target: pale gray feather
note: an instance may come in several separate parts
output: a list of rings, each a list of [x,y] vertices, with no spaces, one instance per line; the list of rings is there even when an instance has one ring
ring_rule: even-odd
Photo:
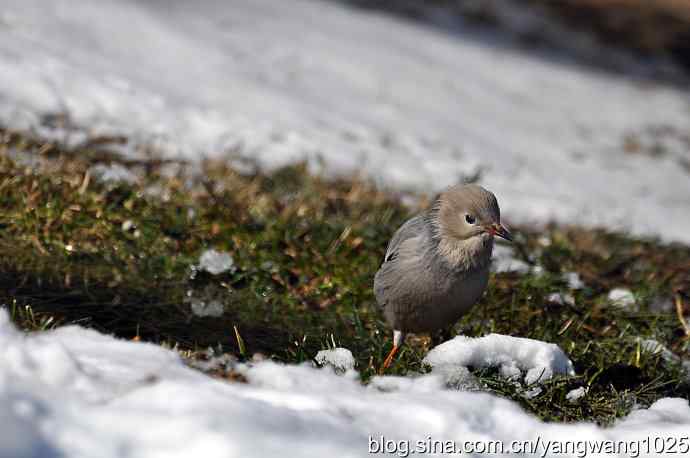
[[[430,210],[408,220],[396,231],[388,245],[384,261],[374,278],[374,293],[386,319],[393,328],[404,332],[429,332],[451,325],[472,307],[484,292],[488,282],[490,258],[493,245],[493,237],[481,234],[463,239],[456,238],[455,234],[462,236],[454,215],[463,215],[465,207],[487,221],[499,222],[498,208],[492,194],[477,186],[449,188]]]

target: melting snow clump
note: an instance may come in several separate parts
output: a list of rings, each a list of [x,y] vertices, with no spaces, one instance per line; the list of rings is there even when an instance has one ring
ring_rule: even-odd
[[[690,382],[690,360],[684,360],[682,359],[671,351],[663,344],[653,339],[638,339],[642,351],[654,354],[660,354],[666,364],[673,365],[681,365],[687,381]]]
[[[224,298],[229,292],[213,284],[209,284],[199,290],[188,290],[184,301],[190,304],[192,312],[197,316],[202,317],[218,317],[223,315],[224,311]]]
[[[577,403],[580,399],[586,395],[587,391],[588,390],[584,387],[580,387],[569,391],[566,395],[566,399],[571,403]]]
[[[432,349],[425,358],[424,362],[432,366],[434,371],[449,366],[459,366],[479,368],[498,367],[503,377],[517,379],[525,372],[524,380],[527,385],[537,382],[548,380],[557,374],[574,375],[574,369],[572,363],[562,350],[555,344],[529,339],[496,334],[492,334],[479,338],[471,338],[464,336],[459,336]]]
[[[618,306],[624,308],[628,308],[634,306],[636,302],[635,297],[632,292],[628,289],[624,288],[615,288],[609,292],[608,297],[609,301]]]
[[[563,279],[568,283],[568,287],[575,290],[584,288],[585,284],[580,278],[579,274],[576,272],[567,272],[563,274]]]
[[[216,251],[216,250],[211,249],[203,252],[199,261],[199,269],[207,271],[213,275],[217,275],[227,271],[234,270],[234,260],[228,253]]]
[[[132,171],[120,164],[114,163],[109,165],[99,164],[90,167],[89,172],[95,179],[101,182],[111,184],[125,183],[126,184],[133,184],[137,183],[138,179],[136,175]]]
[[[332,349],[319,351],[315,357],[317,363],[323,366],[328,365],[333,367],[338,372],[343,372],[354,369],[355,365],[355,360],[350,350],[343,348],[336,348]]]
[[[442,377],[446,387],[460,391],[482,391],[486,390],[486,386],[471,373],[467,367],[461,366],[449,366],[440,366],[434,370],[434,374],[438,374]]]
[[[547,301],[553,303],[561,305],[571,305],[571,306],[575,304],[575,300],[572,294],[567,294],[569,293],[564,294],[559,292],[555,292],[548,295],[547,297]]]
[[[527,399],[533,399],[539,396],[542,392],[543,391],[541,387],[537,386],[533,388],[531,388],[523,392],[522,396]]]
[[[665,361],[669,363],[676,363],[680,362],[680,358],[672,352],[664,345],[656,340],[652,339],[638,339],[642,351],[653,354],[660,354]]]
[[[492,270],[497,273],[506,272],[512,272],[525,273],[529,271],[530,267],[527,263],[519,259],[516,259],[512,248],[501,244],[495,244],[493,249]]]
[[[192,312],[196,315],[200,317],[219,317],[223,315],[224,309],[222,302],[215,300],[206,301],[198,298],[192,297],[191,302],[191,306]]]

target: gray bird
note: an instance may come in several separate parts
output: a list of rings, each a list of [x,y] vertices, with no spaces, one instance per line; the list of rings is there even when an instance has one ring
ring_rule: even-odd
[[[500,224],[500,211],[496,198],[492,193],[477,185],[457,185],[448,188],[440,194],[430,209],[404,223],[395,233],[389,243],[384,260],[374,279],[374,293],[388,323],[393,329],[393,346],[384,363],[383,369],[387,368],[403,342],[406,333],[434,332],[452,325],[476,303],[487,287],[490,263],[495,235],[512,242],[511,234]]]

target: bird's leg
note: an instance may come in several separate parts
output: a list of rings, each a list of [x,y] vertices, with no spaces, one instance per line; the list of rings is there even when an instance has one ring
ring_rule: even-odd
[[[398,330],[394,330],[393,337],[393,346],[391,350],[385,360],[379,372],[382,374],[391,364],[395,355],[404,342],[404,338],[405,336],[403,332]]]
[[[396,353],[397,353],[398,347],[394,344],[391,350],[384,361],[383,365],[381,368],[380,373],[382,374],[391,364]]]

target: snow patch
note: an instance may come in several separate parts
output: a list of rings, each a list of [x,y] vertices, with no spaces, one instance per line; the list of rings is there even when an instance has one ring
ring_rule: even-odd
[[[665,363],[671,365],[680,365],[687,381],[690,382],[690,360],[684,360],[682,359],[667,348],[664,344],[653,339],[642,339],[638,338],[637,340],[640,344],[641,350],[652,354],[660,354]]]
[[[410,374],[404,377],[400,376],[374,376],[367,387],[368,389],[383,392],[427,393],[431,393],[443,390],[446,385],[444,377],[437,374],[430,374],[418,375]]]
[[[283,365],[268,361],[246,364],[223,361],[245,377],[248,383],[233,383],[213,378],[187,366],[176,353],[155,345],[121,340],[76,326],[26,336],[16,330],[3,309],[0,317],[0,456],[47,456],[120,458],[124,456],[209,457],[243,456],[248,458],[281,455],[296,457],[342,456],[366,457],[369,437],[413,441],[431,436],[436,441],[497,440],[507,445],[514,440],[606,439],[613,440],[637,440],[641,435],[653,438],[686,435],[690,425],[690,407],[687,400],[668,398],[657,401],[649,409],[638,409],[609,429],[587,423],[569,424],[545,423],[526,413],[518,404],[488,393],[447,390],[444,377],[435,372],[414,377],[373,377],[369,385],[363,386],[354,370],[341,375],[304,365]],[[526,351],[533,345],[519,344]]]
[[[652,339],[638,339],[642,351],[647,352],[653,354],[661,354],[662,358],[667,362],[679,362],[681,359],[672,352],[664,345],[656,340]]]
[[[204,270],[214,275],[218,275],[225,272],[234,270],[234,261],[231,255],[225,252],[220,252],[213,249],[210,249],[203,252],[200,257],[198,266],[199,270]]]
[[[317,353],[314,359],[319,365],[324,366],[328,365],[334,368],[336,372],[342,373],[348,370],[353,370],[355,366],[355,360],[350,350],[343,348],[333,348],[335,349],[322,350]]]
[[[566,398],[569,402],[574,404],[578,402],[582,398],[586,395],[587,391],[587,387],[580,387],[570,391],[566,394]]]
[[[524,391],[523,390],[522,396],[525,398],[530,400],[535,398],[539,396],[542,392],[542,388],[538,386],[534,386],[529,388]]]
[[[558,374],[574,375],[573,365],[563,351],[556,345],[531,339],[495,334],[491,334],[483,337],[473,338],[462,336],[458,336],[433,348],[423,360],[435,370],[440,367],[455,366],[482,368],[498,367],[502,376],[517,379],[525,372],[524,381],[528,385],[549,379]]]
[[[97,164],[89,168],[90,175],[100,182],[108,184],[114,184],[123,183],[132,185],[139,181],[138,177],[129,169],[121,164],[114,163],[112,164]]]
[[[569,288],[575,290],[581,289],[585,287],[584,282],[580,278],[579,274],[576,272],[567,272],[562,275],[564,279],[567,283]]]
[[[191,289],[187,291],[186,296],[182,299],[186,302],[189,303],[192,311],[196,316],[203,317],[218,317],[223,315],[224,311],[224,299],[230,292],[214,284],[208,284],[200,289]]]
[[[674,425],[673,429],[677,429],[679,425],[690,425],[690,409],[688,409],[688,400],[681,398],[662,398],[653,403],[648,409],[641,409],[633,411],[625,418],[618,422],[615,429],[619,436],[626,436],[641,432],[646,431],[650,424],[654,424],[658,425],[658,422],[663,422],[670,425]],[[656,429],[652,430],[657,434],[663,434],[663,430]]]
[[[638,234],[658,234],[667,240],[690,241],[690,179],[681,164],[688,149],[681,136],[664,132],[685,132],[690,119],[688,91],[593,69],[539,52],[529,53],[509,40],[477,33],[459,23],[452,33],[394,18],[319,1],[209,0],[198,5],[180,0],[156,2],[69,0],[4,0],[1,14],[12,19],[0,28],[0,122],[10,128],[27,129],[67,145],[82,144],[90,138],[124,136],[129,142],[117,146],[122,154],[139,157],[151,150],[196,161],[209,154],[235,160],[242,155],[269,169],[307,159],[312,169],[331,175],[361,171],[383,184],[432,192],[458,182],[458,177],[476,176],[497,195],[505,220],[525,223],[555,221],[630,230]],[[631,135],[638,139],[639,151],[634,155],[624,148]],[[644,154],[645,149],[661,145],[661,156]]]
[[[528,273],[531,266],[522,260],[516,258],[514,251],[511,247],[501,244],[495,244],[493,248],[491,269],[498,273],[507,272]]]
[[[568,305],[572,306],[575,305],[575,300],[573,295],[568,293],[555,292],[547,295],[547,301],[555,304],[562,305]]]
[[[629,289],[623,288],[614,288],[609,292],[608,296],[608,300],[614,305],[623,308],[631,308],[636,305],[636,300],[634,294]]]

